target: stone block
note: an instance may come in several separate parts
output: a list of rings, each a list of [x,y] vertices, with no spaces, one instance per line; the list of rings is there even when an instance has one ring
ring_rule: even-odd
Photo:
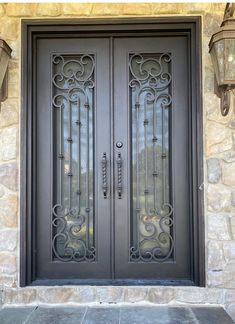
[[[195,324],[203,323],[206,324],[210,323],[217,324],[231,324],[235,323],[232,320],[223,308],[224,307],[218,306],[214,306],[210,305],[212,306],[205,306],[199,307],[197,306],[191,307],[191,311],[193,312],[195,321]]]
[[[230,121],[229,126],[230,127],[233,129],[235,128],[235,119],[234,118]]]
[[[13,288],[16,287],[16,274],[12,275],[7,275],[1,274],[0,277],[0,287],[9,288],[7,287],[11,288],[9,287]]]
[[[223,163],[222,166],[222,182],[226,185],[233,187],[235,187],[235,162],[233,163]]]
[[[175,294],[175,299],[176,301],[181,303],[200,304],[206,303],[213,304],[221,304],[223,301],[223,291],[220,289],[213,289],[194,287],[186,287],[184,288],[180,287],[180,289],[176,289]]]
[[[209,213],[208,216],[208,238],[214,240],[229,240],[231,239],[228,224],[228,217],[227,215],[219,214],[213,214]]]
[[[214,92],[214,71],[212,66],[205,66],[204,71],[204,88],[205,92],[209,92],[211,94],[215,93]]]
[[[18,127],[14,126],[15,127],[9,127],[5,128],[0,131],[0,159],[4,161],[8,161],[14,159],[16,159],[17,155],[18,137]]]
[[[124,302],[130,303],[143,302],[147,300],[148,290],[148,288],[146,287],[125,287],[124,290]]]
[[[62,10],[64,15],[73,16],[89,16],[91,12],[92,6],[92,4],[90,3],[63,3],[62,6]]]
[[[16,163],[14,162],[10,163],[8,163],[0,164],[0,183],[9,189],[13,190],[17,190],[18,186],[18,167]]]
[[[4,6],[3,4],[0,4],[0,17],[4,16],[5,15],[5,11]]]
[[[49,304],[58,303],[64,303],[69,301],[74,292],[74,288],[60,287],[54,287],[50,288],[39,288],[38,291],[38,298],[40,302],[45,303],[51,303]]]
[[[17,39],[20,31],[20,20],[16,18],[7,18],[3,17],[2,19],[1,17],[1,36],[6,40],[13,40]]]
[[[42,16],[55,17],[60,15],[61,13],[61,4],[59,3],[38,3],[36,9],[36,15],[38,16]]]
[[[208,182],[211,183],[218,183],[220,179],[221,175],[221,168],[219,159],[215,158],[209,158],[211,159],[207,159],[207,174]]]
[[[6,15],[10,17],[29,17],[33,16],[35,8],[35,5],[31,3],[9,3],[7,4],[6,5]]]
[[[4,229],[2,228],[6,227],[13,228],[17,226],[17,220],[18,202],[18,198],[16,195],[6,194],[8,195],[4,195],[0,200],[0,228]]]
[[[211,74],[206,77],[205,75],[205,92],[203,96],[204,106],[206,113],[207,120],[212,121],[214,121],[227,126],[230,122],[233,115],[231,108],[227,116],[222,116],[220,109],[220,99],[214,94],[214,90],[211,90],[212,84],[212,76]],[[206,45],[206,52],[208,49],[208,42]],[[209,78],[209,82],[207,86],[207,83],[207,82]],[[211,58],[208,59],[211,60]],[[205,62],[205,57],[204,60]]]
[[[184,13],[203,14],[206,12],[211,12],[211,3],[207,3],[197,2],[199,3],[193,2],[195,3],[181,3],[182,12]]]
[[[231,149],[232,147],[232,137],[231,130],[228,128],[224,126],[214,122],[208,122],[206,126],[206,150],[207,156],[209,156],[215,154],[224,152]]]
[[[14,69],[13,68],[9,68],[8,79],[9,84],[14,83],[18,83],[19,85],[20,81],[19,70],[18,68]]]
[[[131,16],[140,15],[152,15],[152,7],[150,4],[146,3],[124,3],[123,10],[123,14],[126,15],[133,15]]]
[[[121,302],[123,301],[123,297],[124,289],[123,287],[113,286],[115,287],[97,287],[96,290],[96,298],[97,302],[102,303],[116,303]]]
[[[62,306],[50,307],[43,306],[40,306],[33,312],[32,313],[29,320],[23,323],[31,324],[29,323],[40,324],[68,324],[95,323],[93,322],[87,321],[85,318],[85,314],[87,314],[87,308],[85,307],[64,306],[66,305]],[[99,323],[109,323],[100,321],[100,319],[98,316]],[[97,316],[96,319],[97,321]]]
[[[175,290],[171,288],[167,287],[159,287],[155,288],[155,287],[149,289],[148,297],[148,301],[151,303],[158,304],[167,304],[169,303],[174,299],[175,295]]]
[[[207,278],[208,287],[212,287],[231,288],[235,288],[235,284],[234,271],[227,271],[223,270],[225,271],[208,271]]]
[[[0,252],[0,274],[11,274],[15,273],[17,269],[16,264],[16,258],[15,254],[13,254],[6,252]]]
[[[205,36],[211,37],[215,32],[219,30],[220,24],[221,26],[222,17],[220,14],[216,14],[213,12],[209,12],[204,15],[204,27],[203,32]]]
[[[233,320],[235,324],[235,303],[228,305],[225,307],[225,309],[229,316],[233,319]]]
[[[235,162],[235,152],[233,151],[229,151],[222,154],[222,160],[228,163]]]
[[[222,247],[220,243],[216,241],[209,241],[208,244],[208,250],[207,248],[208,254],[208,269],[213,270],[219,270],[224,269],[225,265],[226,265],[223,253],[223,251]]]
[[[224,299],[225,299],[224,303],[227,304],[229,304],[234,303],[235,305],[235,289],[226,289],[225,291],[225,295]]]
[[[225,256],[226,261],[235,260],[235,240],[231,241],[225,242],[223,244],[224,258]]]
[[[92,13],[93,16],[114,16],[121,15],[123,11],[123,6],[126,6],[126,4],[118,3],[111,3],[113,4],[107,3],[95,3],[97,4],[93,4]]]
[[[96,323],[105,324],[113,324],[126,323],[126,321],[123,322],[120,318],[120,309],[117,307],[106,306],[108,307],[89,307],[85,313],[85,314],[84,318],[82,322],[88,324]]]
[[[230,227],[232,235],[232,239],[235,239],[235,215],[233,214],[231,214],[229,220]]]
[[[225,4],[221,2],[222,3],[217,3],[213,2],[212,4],[211,2],[211,12],[220,12],[221,16],[223,16],[225,7]]]
[[[170,3],[164,2],[166,3],[152,3],[151,6],[151,10],[152,14],[156,15],[165,14],[176,14],[181,12],[181,4],[177,3]]]
[[[82,304],[91,303],[96,301],[96,292],[95,287],[87,286],[83,286],[85,287],[76,287],[74,290],[74,291],[69,300],[70,301],[74,303]]]
[[[0,198],[2,198],[5,194],[5,189],[3,185],[0,185]]]
[[[225,187],[224,186],[214,185],[208,185],[207,190],[207,196],[208,210],[214,212],[219,212],[224,211],[229,212],[231,209],[231,191]]]
[[[18,98],[19,96],[19,84],[17,83],[9,83],[8,86],[8,98]]]
[[[13,229],[8,229],[4,230],[0,230],[0,251],[13,251],[16,249],[17,243],[17,230]]]
[[[232,206],[235,206],[235,191],[234,189],[231,193],[231,202]]]
[[[5,324],[23,324],[28,323],[30,322],[36,324],[40,323],[45,323],[47,322],[31,321],[31,316],[35,308],[36,307],[4,307],[0,312],[0,323]],[[52,322],[48,322],[46,323],[50,323]],[[30,317],[30,321],[29,319]]]
[[[226,271],[233,273],[235,273],[235,261],[234,259],[230,259],[232,260],[228,261],[224,269]]]
[[[6,304],[30,304],[35,302],[36,300],[36,289],[34,288],[21,288],[17,289],[6,289],[3,293],[3,303]]]
[[[18,100],[13,99],[9,99],[1,103],[1,114],[0,123],[0,127],[5,127],[13,125],[18,123],[18,109],[19,111],[18,104]]]

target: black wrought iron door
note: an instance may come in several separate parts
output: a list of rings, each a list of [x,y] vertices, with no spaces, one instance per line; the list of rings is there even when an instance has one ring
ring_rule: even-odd
[[[188,136],[189,120],[188,98],[189,84],[187,41],[185,37],[138,37],[42,39],[38,41],[36,69],[37,73],[36,125],[37,149],[35,153],[37,166],[37,190],[35,198],[37,207],[35,257],[37,279],[141,279],[145,280],[168,279],[190,279],[191,274],[190,239],[190,228],[189,157],[189,148],[190,140]]]

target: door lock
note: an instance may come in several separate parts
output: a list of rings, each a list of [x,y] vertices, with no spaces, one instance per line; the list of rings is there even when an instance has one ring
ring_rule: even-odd
[[[123,144],[121,141],[117,141],[119,142],[116,142],[116,147],[118,148],[122,148]]]

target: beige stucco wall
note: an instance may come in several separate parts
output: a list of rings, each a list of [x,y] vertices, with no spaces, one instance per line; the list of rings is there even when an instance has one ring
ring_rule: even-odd
[[[235,318],[235,115],[233,108],[227,117],[221,117],[219,109],[219,100],[213,93],[213,72],[208,50],[208,42],[213,32],[215,32],[222,20],[225,4],[215,3],[164,3],[90,4],[49,4],[45,3],[37,4],[10,4],[0,4],[0,37],[6,40],[13,50],[9,74],[9,98],[2,105],[0,116],[0,282],[2,303],[17,304],[58,303],[67,302],[71,303],[128,302],[173,303],[201,303],[220,304],[224,305],[230,314]],[[106,287],[43,287],[19,288],[19,196],[19,180],[20,157],[19,144],[20,124],[20,66],[21,40],[21,18],[62,18],[125,17],[146,16],[155,17],[176,15],[201,15],[203,23],[202,33],[203,89],[203,106],[204,152],[205,176],[204,180],[205,198],[206,270],[206,288],[188,287]]]

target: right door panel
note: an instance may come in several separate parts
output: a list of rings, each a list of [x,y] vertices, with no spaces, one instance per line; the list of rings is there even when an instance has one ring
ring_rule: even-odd
[[[114,141],[124,143],[121,148],[115,147],[116,170],[115,223],[115,277],[129,279],[191,279],[191,255],[190,192],[189,164],[190,160],[189,115],[189,86],[190,82],[189,65],[189,56],[187,37],[154,37],[124,38],[114,39]]]

